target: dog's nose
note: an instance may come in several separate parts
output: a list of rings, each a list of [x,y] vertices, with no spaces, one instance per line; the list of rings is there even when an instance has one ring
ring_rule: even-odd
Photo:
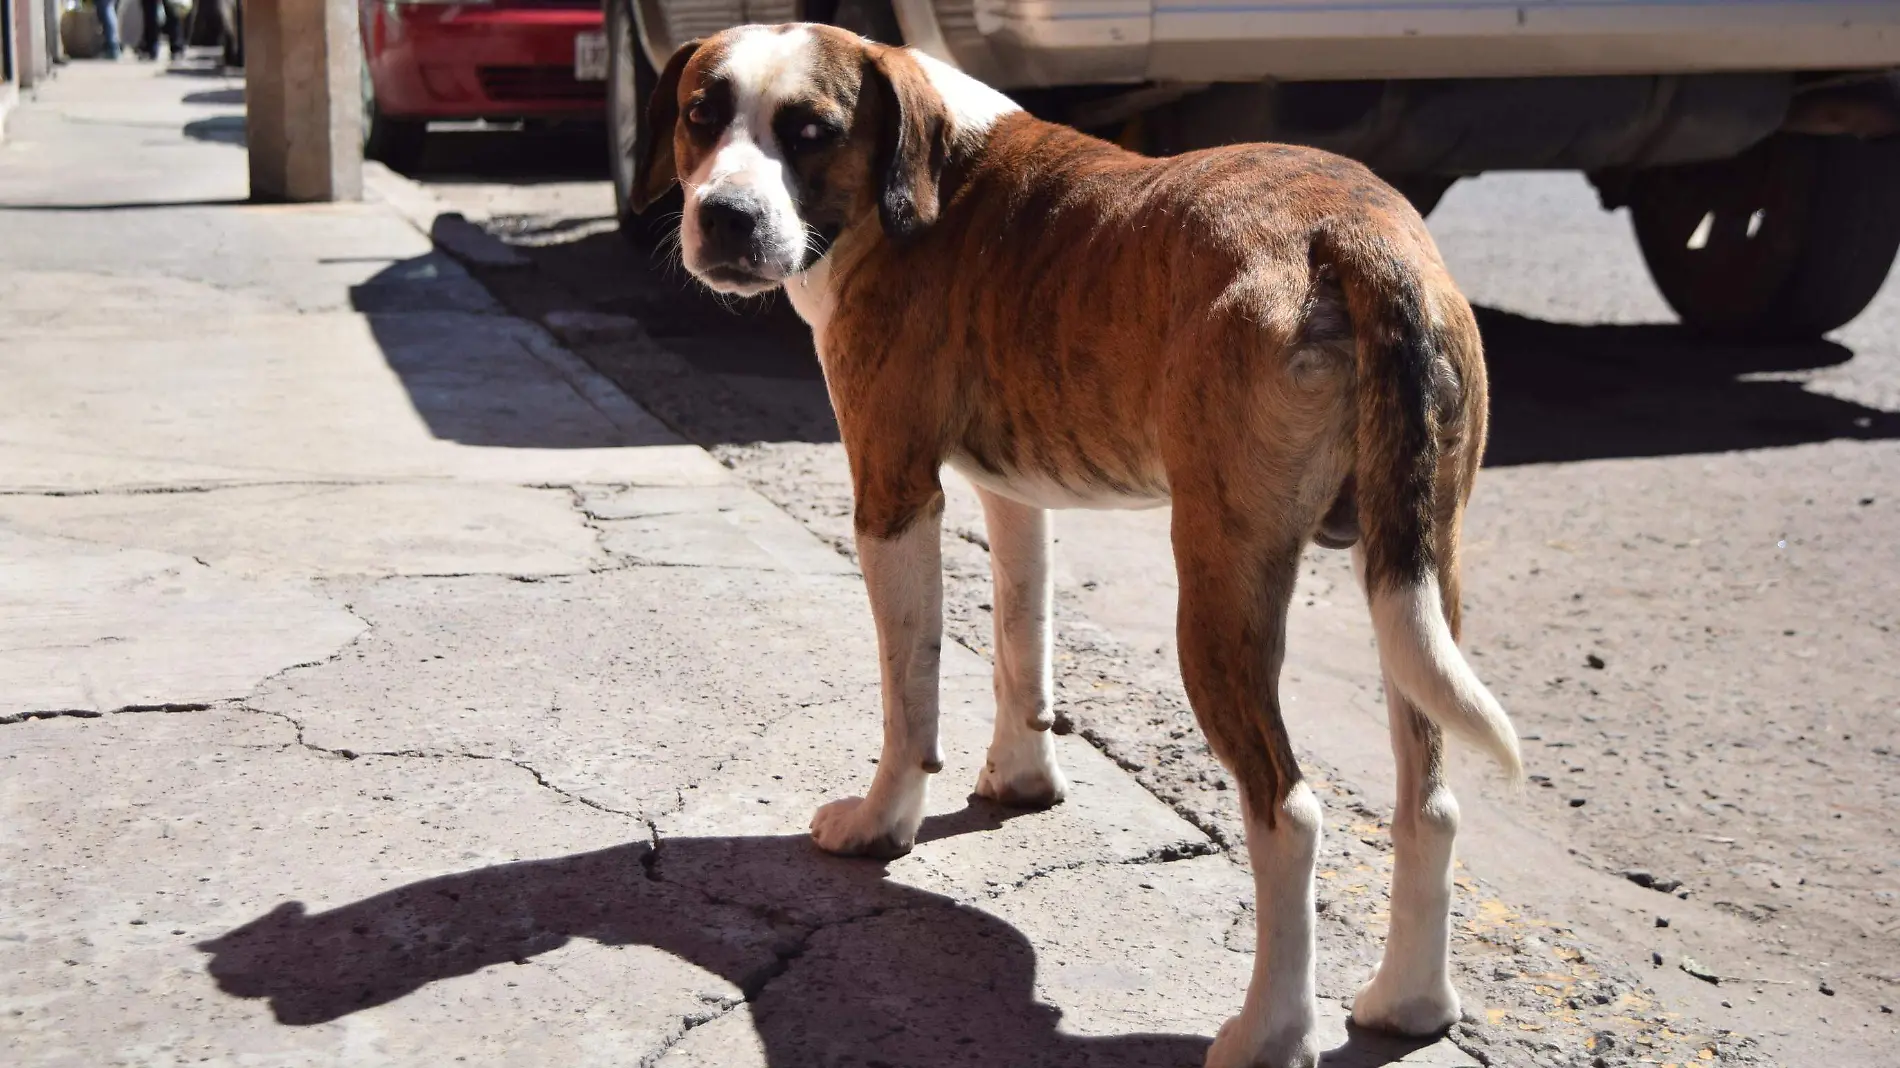
[[[720,198],[706,200],[699,205],[698,216],[699,229],[708,250],[721,260],[731,261],[751,255],[758,218],[753,206],[736,199]]]

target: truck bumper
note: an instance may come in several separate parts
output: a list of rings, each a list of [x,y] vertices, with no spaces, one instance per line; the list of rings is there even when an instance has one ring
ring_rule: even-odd
[[[1893,0],[975,0],[893,0],[907,42],[1002,88],[1124,82],[1403,79],[1875,69],[1900,66],[1900,2]],[[662,65],[677,43],[743,21],[733,0],[637,0],[651,59]],[[794,0],[754,0],[743,7],[754,22],[792,17]]]

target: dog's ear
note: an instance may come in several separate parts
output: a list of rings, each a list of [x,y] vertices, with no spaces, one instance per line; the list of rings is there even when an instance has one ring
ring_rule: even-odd
[[[864,91],[879,94],[882,114],[872,166],[874,176],[880,183],[878,194],[880,219],[887,236],[902,241],[934,223],[939,211],[940,184],[948,149],[948,118],[945,105],[919,62],[904,49],[873,45],[869,53],[864,76]]]
[[[647,97],[645,121],[638,130],[633,153],[636,165],[630,190],[633,210],[643,211],[665,194],[678,179],[674,150],[675,128],[678,117],[678,87],[684,68],[700,46],[700,40],[691,40],[680,46],[669,60]],[[636,39],[630,46],[636,49],[642,47]]]

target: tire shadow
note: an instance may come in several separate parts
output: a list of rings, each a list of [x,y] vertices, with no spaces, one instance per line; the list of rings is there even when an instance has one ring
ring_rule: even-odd
[[[1479,307],[1491,387],[1492,424],[1486,466],[1691,454],[1789,446],[1841,439],[1874,440],[1900,437],[1900,415],[1807,390],[1797,373],[1843,364],[1854,357],[1852,350],[1831,341],[1758,345],[1708,340],[1671,325],[1565,325]]]

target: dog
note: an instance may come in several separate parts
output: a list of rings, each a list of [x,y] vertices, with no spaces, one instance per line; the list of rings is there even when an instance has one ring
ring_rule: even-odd
[[[939,754],[942,467],[951,465],[978,487],[988,527],[995,587],[995,729],[976,793],[1016,807],[1055,805],[1067,790],[1052,747],[1050,508],[1142,508],[1171,503],[1181,672],[1198,724],[1238,784],[1258,902],[1257,959],[1241,1011],[1223,1026],[1205,1058],[1208,1067],[1316,1065],[1314,873],[1322,816],[1282,722],[1277,692],[1289,600],[1306,543],[1351,548],[1376,629],[1398,775],[1391,927],[1383,959],[1352,1007],[1358,1024],[1420,1036],[1445,1030],[1460,1017],[1448,963],[1452,847],[1459,811],[1442,772],[1446,732],[1475,743],[1516,779],[1522,770],[1513,726],[1458,650],[1460,523],[1486,439],[1487,386],[1477,326],[1416,210],[1361,165],[1314,149],[1260,143],[1153,159],[1029,115],[1004,95],[936,59],[825,25],[743,26],[680,47],[656,81],[634,163],[636,208],[682,187],[681,254],[689,273],[718,293],[751,296],[782,288],[812,332],[852,473],[855,533],[878,635],[883,705],[883,753],[866,795],[821,806],[810,824],[817,845],[836,854],[893,857],[912,847]]]

